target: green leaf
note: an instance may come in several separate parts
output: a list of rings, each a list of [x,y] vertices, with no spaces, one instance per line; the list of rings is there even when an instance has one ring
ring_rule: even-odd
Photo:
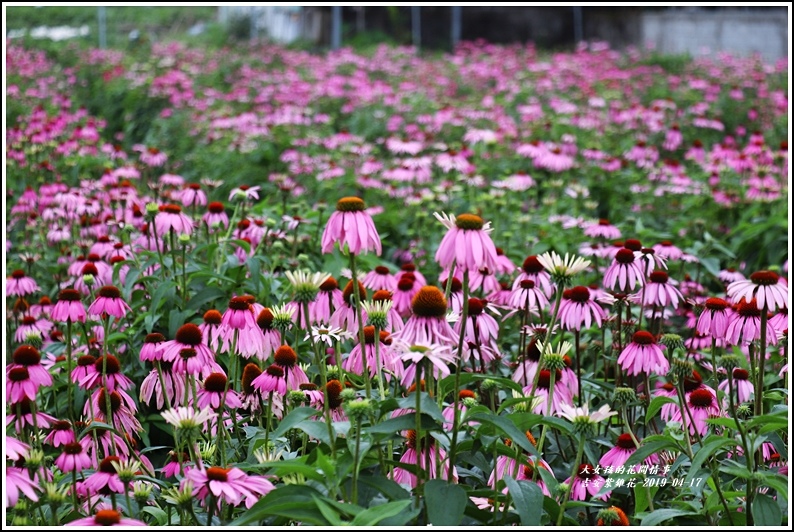
[[[772,488],[777,491],[777,494],[785,500],[788,501],[788,483],[786,477],[774,473],[764,472],[763,474],[762,484]]]
[[[764,494],[758,494],[753,501],[751,509],[755,526],[780,526],[782,523],[782,514],[780,508],[773,498]]]
[[[274,440],[285,435],[287,431],[295,427],[299,423],[318,413],[317,409],[306,407],[301,407],[293,410],[282,419],[277,428],[270,437]]]
[[[670,397],[658,396],[653,399],[650,403],[647,410],[645,418],[645,423],[648,424],[653,417],[657,414],[664,405],[670,403],[676,403],[676,401]]]
[[[190,299],[186,307],[189,310],[196,311],[203,308],[206,303],[216,301],[220,301],[222,302],[228,299],[226,292],[216,287],[202,287],[202,289],[194,296]],[[213,307],[218,306],[213,304]]]
[[[166,281],[159,285],[155,291],[152,297],[151,305],[149,307],[149,312],[157,311],[164,297],[170,292],[172,296],[175,292],[175,283],[172,281]]]
[[[522,526],[539,526],[541,520],[543,501],[543,493],[540,488],[536,483],[513,479],[510,475],[505,475],[504,480],[509,492],[514,502],[514,506],[518,512]]]
[[[150,506],[146,506],[141,509],[141,513],[146,513],[152,515],[156,520],[158,525],[161,526],[165,525],[167,521],[167,515],[165,511],[158,507]]]
[[[310,437],[321,441],[330,447],[331,443],[329,433],[326,425],[324,422],[318,421],[304,420],[296,425],[295,428],[304,432]]]
[[[633,489],[635,497],[635,515],[645,511],[649,506],[648,490],[650,493],[651,501],[660,488],[658,486],[648,487],[643,486],[641,482],[636,484]]]
[[[313,494],[312,495],[312,499],[323,516],[328,520],[331,525],[335,526],[339,526],[343,525],[342,519],[340,517],[338,511],[325,502],[319,497]]]
[[[468,499],[465,490],[460,486],[456,484],[448,484],[446,480],[435,479],[428,482],[424,485],[424,498],[428,516],[428,521],[435,526],[456,526],[460,525]]]
[[[420,408],[422,414],[427,414],[432,418],[440,423],[445,423],[446,419],[443,417],[442,413],[437,404],[428,394],[423,394],[420,399]],[[416,406],[416,398],[414,392],[406,397],[399,401],[400,408],[410,409],[415,412]]]
[[[673,439],[666,436],[650,436],[643,441],[640,446],[628,459],[625,464],[626,468],[631,465],[638,464],[643,460],[653,454],[663,450],[675,450],[679,449],[678,445]]]
[[[367,432],[375,434],[391,434],[405,430],[415,430],[416,426],[416,417],[414,413],[409,413],[393,418],[387,420],[367,429]],[[421,415],[421,426],[422,430],[441,430],[441,426],[428,415],[423,413]]]
[[[391,501],[400,500],[405,500],[410,498],[410,493],[394,481],[383,476],[378,475],[376,476],[359,476],[359,482],[371,487],[384,495],[388,499]]]
[[[703,441],[703,445],[695,454],[690,465],[690,469],[685,481],[686,485],[690,484],[703,463],[711,457],[715,455],[716,451],[722,447],[735,446],[736,442],[734,439],[722,436],[711,435]]]
[[[675,517],[688,516],[694,515],[692,511],[669,508],[656,510],[643,518],[641,522],[641,526],[655,526]]]
[[[258,522],[270,516],[285,516],[292,520],[328,527],[329,523],[314,503],[314,497],[322,497],[318,491],[308,485],[285,485],[277,488],[258,501],[249,509],[227,526],[241,526],[251,523]]]
[[[477,413],[466,419],[475,421],[479,421],[484,424],[491,425],[500,430],[516,444],[529,453],[534,456],[540,456],[540,454],[527,438],[525,433],[519,430],[510,418],[487,413]]]
[[[392,502],[369,508],[363,511],[356,516],[349,526],[372,526],[376,525],[381,521],[400,514],[411,505],[413,501],[409,499]],[[410,513],[407,514],[408,519],[403,524],[407,523],[412,517]]]

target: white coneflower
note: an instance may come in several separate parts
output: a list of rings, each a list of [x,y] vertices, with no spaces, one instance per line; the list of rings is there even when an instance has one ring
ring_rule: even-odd
[[[162,412],[161,415],[165,421],[175,427],[176,432],[190,440],[195,439],[190,436],[195,436],[203,430],[205,423],[209,422],[213,422],[217,415],[209,406],[199,410],[189,406],[187,407],[176,407]]]
[[[611,410],[608,404],[602,406],[597,410],[591,413],[588,405],[578,407],[562,404],[559,409],[559,414],[573,423],[575,432],[586,434],[594,432],[595,426],[602,421],[606,420],[618,413]]]
[[[556,284],[560,284],[567,285],[572,277],[588,268],[591,262],[575,255],[566,254],[564,258],[552,251],[537,256],[538,260],[549,273]]]
[[[330,347],[333,347],[333,343],[347,337],[350,334],[340,328],[322,324],[312,326],[310,332],[306,334],[304,341],[309,340],[311,337],[313,343],[318,343],[322,342],[326,344]]]

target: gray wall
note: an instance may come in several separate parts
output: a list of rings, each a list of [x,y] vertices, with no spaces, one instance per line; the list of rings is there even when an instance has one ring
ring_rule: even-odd
[[[771,61],[788,56],[788,23],[786,10],[750,11],[729,9],[704,11],[696,8],[688,8],[679,10],[668,10],[657,12],[643,12],[641,19],[642,36],[639,44],[652,43],[659,52],[676,54],[688,53],[694,56],[710,55],[718,51],[724,51],[743,56],[758,53],[767,61]]]

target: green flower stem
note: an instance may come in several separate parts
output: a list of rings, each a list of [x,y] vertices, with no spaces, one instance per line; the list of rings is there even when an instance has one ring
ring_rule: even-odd
[[[379,392],[380,398],[381,401],[385,400],[385,391],[383,381],[383,375],[381,371],[382,367],[380,357],[380,328],[376,326],[374,332],[374,338],[375,358]],[[362,346],[362,353],[366,359],[366,354],[364,351],[364,346]]]
[[[268,397],[268,402],[266,406],[265,425],[265,431],[264,446],[265,452],[269,455],[269,436],[271,421],[272,404],[273,396],[274,391],[270,391]]]
[[[550,370],[550,377],[549,388],[546,411],[547,415],[551,415],[552,411],[553,396],[556,374],[556,370]],[[544,424],[542,429],[540,438],[538,441],[537,451],[541,454],[543,453],[543,448],[548,428],[548,424]],[[537,480],[539,467],[533,467],[533,480]],[[539,375],[541,366],[539,366],[536,375]],[[543,358],[543,354],[541,354],[541,359]],[[545,350],[545,343],[544,345],[544,352]]]
[[[465,327],[468,314],[469,278],[469,273],[467,269],[463,272],[462,291],[463,302],[462,306],[461,325],[457,351],[456,366],[453,393],[453,417],[452,436],[450,447],[447,478],[450,483],[454,480],[452,473],[457,450],[458,432],[460,420],[459,402],[460,400],[459,395],[461,364],[466,327]],[[450,270],[450,278],[453,270]]]
[[[182,294],[183,308],[186,307],[188,300],[189,300],[187,288],[186,258],[186,254],[187,244],[183,244],[182,247]]]
[[[746,460],[746,465],[750,477],[752,478],[754,471],[754,456],[749,450],[747,434],[737,416],[734,399],[733,373],[731,369],[728,373],[729,397],[728,395],[729,410],[733,420],[739,431]],[[746,512],[748,524],[752,525],[752,513],[750,510],[755,494],[754,486],[752,480],[748,479],[746,485]]]
[[[215,495],[210,492],[209,497],[209,502],[207,506],[207,515],[206,526],[212,526],[212,521],[215,508],[216,504],[216,499]],[[191,512],[192,510],[192,506],[191,504]],[[199,524],[197,519],[197,525]],[[194,516],[195,518],[195,513]]]
[[[355,439],[355,448],[353,469],[352,488],[352,504],[358,504],[358,481],[360,464],[359,460],[361,436],[361,428],[362,422],[361,418],[357,418],[355,425],[355,430],[356,434]]]
[[[105,316],[102,320],[103,324],[103,346],[102,381],[105,396],[106,410],[105,414],[107,424],[114,428],[115,428],[112,414],[111,393],[108,388],[107,381],[107,357],[109,354],[108,335],[109,321],[109,317]],[[113,455],[117,455],[117,451],[115,443],[115,438],[110,437]]]
[[[73,360],[72,359],[72,322],[70,318],[66,321],[66,354],[67,372],[66,376],[67,390],[67,400],[68,418],[72,424],[72,428],[76,431],[74,424],[75,418],[73,395],[73,388],[74,384],[71,377]]]
[[[335,442],[335,434],[332,426],[329,401],[329,397],[327,387],[327,379],[325,359],[321,354],[317,344],[312,338],[312,343],[315,353],[315,359],[320,372],[321,384],[324,396],[323,405],[324,416],[329,437],[332,458],[336,459]]]
[[[539,380],[540,370],[543,366],[546,350],[555,324],[557,319],[562,299],[563,286],[559,284],[556,288],[554,309],[553,310],[551,320],[546,331],[538,363],[538,368],[533,379],[533,384],[529,396],[533,397],[537,389],[537,385]]]
[[[712,370],[712,375],[714,383],[713,387],[716,394],[717,392],[719,383],[717,373],[717,359],[716,355],[717,349],[717,345],[716,338],[712,338],[711,348]]]
[[[577,328],[574,332],[575,348],[576,357],[577,363],[578,399],[578,406],[582,407],[583,398],[582,395],[582,364],[581,360],[580,337],[580,332]]]
[[[571,484],[568,490],[572,489],[574,481],[578,474],[578,470],[582,459],[585,443],[585,434],[581,433],[578,440],[577,453],[570,478],[571,478]],[[571,498],[570,490],[566,495],[565,499],[560,507],[556,524],[557,527],[561,526],[566,507]]]
[[[359,340],[362,350],[362,359],[365,388],[365,396],[368,400],[371,396],[371,380],[369,377],[369,372],[367,358],[365,352],[365,345],[364,324],[362,318],[362,311],[356,266],[356,256],[353,252],[349,253],[351,274],[353,286],[353,297],[354,299],[358,324],[358,332]],[[379,341],[377,337],[375,342]],[[338,365],[341,369],[341,364]]]
[[[423,453],[422,451],[421,428],[421,364],[416,364],[415,383],[415,417],[416,431],[415,441],[417,460],[417,467],[415,495],[415,505],[419,509],[421,500],[421,489],[422,483],[421,472],[423,471],[422,462]]]
[[[765,358],[767,351],[767,347],[766,343],[767,337],[767,327],[768,311],[766,301],[761,312],[760,323],[760,342],[757,367],[757,379],[754,392],[755,398],[755,416],[763,415],[763,392],[764,384]]]

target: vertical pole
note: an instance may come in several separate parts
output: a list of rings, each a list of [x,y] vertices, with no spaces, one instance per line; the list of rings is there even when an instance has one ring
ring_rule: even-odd
[[[332,6],[332,21],[331,44],[331,48],[335,50],[341,48],[342,34],[342,6]]]
[[[250,39],[254,42],[258,40],[258,22],[257,17],[259,8],[251,5],[250,10]]]
[[[98,9],[98,23],[99,45],[99,49],[104,49],[107,47],[106,36],[106,7],[100,6]]]
[[[420,6],[411,6],[412,36],[413,44],[416,48],[418,54],[421,44],[421,29]]]
[[[454,52],[454,50],[460,41],[461,37],[462,29],[462,7],[458,6],[453,6],[451,9],[451,13],[452,17],[451,22],[451,32],[452,48]]]
[[[583,33],[583,27],[582,6],[573,6],[574,26],[574,33],[575,47],[584,40]]]

